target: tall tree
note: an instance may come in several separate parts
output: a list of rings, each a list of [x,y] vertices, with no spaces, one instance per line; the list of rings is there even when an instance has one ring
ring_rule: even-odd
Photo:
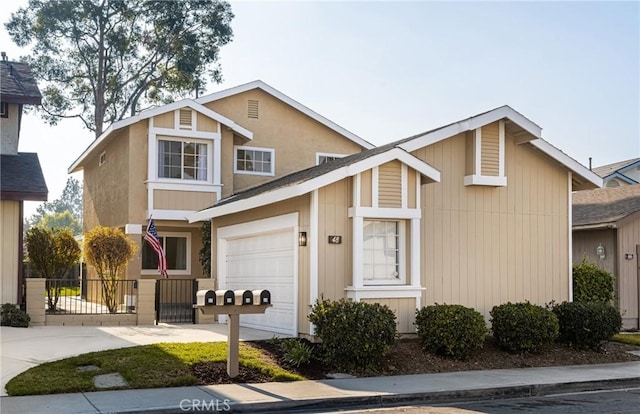
[[[220,47],[232,40],[231,21],[233,17],[229,3],[219,0],[160,1],[156,0],[29,0],[29,5],[12,14],[5,27],[15,43],[22,47],[33,45],[31,57],[25,57],[43,87],[42,117],[54,126],[61,118],[78,118],[98,137],[108,125],[138,110],[139,105],[169,102],[204,85],[209,78],[217,82],[222,79],[218,62]]]
[[[33,226],[40,225],[46,219],[45,226],[52,227],[69,227],[74,235],[80,234],[81,230],[82,216],[82,184],[76,179],[70,176],[60,197],[52,202],[44,202],[36,208],[36,213],[29,218],[25,218],[24,223],[24,234]],[[64,212],[69,212],[72,217],[72,220],[65,216]]]

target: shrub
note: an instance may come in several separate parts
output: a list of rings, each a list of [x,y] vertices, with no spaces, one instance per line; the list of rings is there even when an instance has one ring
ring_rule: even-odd
[[[521,303],[508,303],[493,307],[490,313],[491,317],[492,333],[501,348],[516,352],[536,352],[544,345],[553,343],[557,339],[559,328],[558,320],[554,313],[544,307],[527,302]]]
[[[304,342],[296,339],[284,341],[283,340],[282,345],[284,353],[284,360],[290,364],[298,367],[301,365],[307,365],[311,361],[312,355],[312,348]]]
[[[573,289],[575,302],[596,302],[609,303],[613,300],[614,286],[614,276],[604,270],[597,267],[596,264],[588,262],[585,257],[580,264],[574,265],[573,270]]]
[[[603,341],[611,339],[611,337],[619,332],[622,326],[622,321],[620,313],[610,304],[597,302],[564,302],[554,306],[553,305],[552,310],[559,320],[560,332],[559,339],[564,342],[577,349],[587,349],[600,350],[602,346]]]
[[[375,303],[355,302],[342,299],[340,301],[318,300],[312,307],[309,319],[315,326],[315,333],[321,340],[322,357],[326,363],[338,369],[345,370],[373,370],[379,367],[384,358],[390,351],[395,342],[396,336],[396,328],[395,315],[391,309],[386,306]]]
[[[6,303],[1,306],[0,309],[1,316],[0,317],[0,326],[23,327],[28,327],[30,322],[30,317],[27,313],[20,309],[14,304]]]
[[[417,328],[417,333],[424,348],[436,353],[453,357],[457,359],[467,360],[474,350],[481,349],[488,331],[483,316],[472,308],[468,308],[461,305],[436,304],[431,306],[424,307],[416,312],[415,324]]]

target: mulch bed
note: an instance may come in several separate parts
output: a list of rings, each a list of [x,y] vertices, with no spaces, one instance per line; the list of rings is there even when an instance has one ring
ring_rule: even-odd
[[[587,351],[576,351],[563,344],[556,344],[547,347],[537,354],[530,353],[516,354],[506,352],[498,348],[494,339],[488,336],[484,348],[475,353],[468,361],[460,361],[450,358],[442,357],[423,350],[417,339],[403,339],[399,340],[383,366],[378,372],[360,373],[350,373],[359,376],[378,376],[401,375],[475,370],[521,368],[570,365],[598,364],[619,362],[638,361],[640,357],[628,353],[628,351],[640,349],[635,346],[611,342],[604,343],[603,352]],[[258,371],[240,366],[240,375],[232,380],[227,375],[225,361],[216,363],[199,363],[192,366],[193,373],[199,379],[201,384],[248,383],[271,382],[273,378]],[[315,358],[308,364],[297,367],[286,362],[281,347],[274,341],[245,342],[248,345],[262,350],[266,356],[288,371],[297,373],[309,379],[325,379],[327,374],[336,371],[327,368],[321,361]],[[319,354],[319,345],[306,341],[314,350],[314,356]]]

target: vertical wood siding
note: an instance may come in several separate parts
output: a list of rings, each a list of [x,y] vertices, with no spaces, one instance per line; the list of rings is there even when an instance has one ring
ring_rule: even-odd
[[[384,208],[400,208],[401,206],[402,195],[401,176],[401,163],[398,161],[392,161],[379,166],[378,185],[378,197],[379,207]]]
[[[0,294],[2,303],[11,303],[15,304],[17,302],[18,280],[19,232],[20,220],[19,207],[21,202],[18,201],[1,200],[0,203],[0,269],[1,285]]]
[[[197,113],[197,130],[205,132],[218,132],[218,122],[212,119],[201,113]]]
[[[360,182],[361,190],[361,206],[366,207],[373,207],[372,198],[372,170],[367,170],[361,173],[361,184]]]
[[[216,200],[216,196],[215,193],[188,191],[158,190],[153,190],[154,204],[154,209],[169,210],[179,210],[196,211],[212,206]]]
[[[159,128],[166,128],[173,129],[174,127],[175,119],[174,110],[166,113],[158,115],[153,118],[153,126]]]
[[[499,176],[499,123],[497,122],[482,127],[481,133],[482,137],[481,144],[481,174],[488,176]]]
[[[618,243],[619,251],[617,252],[618,268],[618,298],[619,308],[622,314],[624,327],[628,329],[638,328],[639,318],[639,309],[640,281],[638,252],[636,246],[640,245],[640,211],[621,221],[618,226]],[[630,260],[625,258],[625,253],[633,254],[633,259]]]
[[[422,304],[443,303],[457,303],[476,308],[487,317],[492,306],[508,302],[529,300],[533,303],[544,304],[552,300],[561,301],[568,299],[568,183],[566,170],[526,144],[516,146],[513,137],[507,135],[505,141],[505,173],[510,183],[505,187],[464,186],[466,142],[465,133],[413,152],[415,155],[441,171],[442,182],[422,186],[422,284],[427,288]]]
[[[377,303],[388,306],[396,315],[396,322],[398,333],[404,334],[409,333],[415,333],[416,331],[414,323],[415,319],[415,308],[416,300],[413,298],[378,298],[374,299],[364,299],[361,301],[368,303]]]

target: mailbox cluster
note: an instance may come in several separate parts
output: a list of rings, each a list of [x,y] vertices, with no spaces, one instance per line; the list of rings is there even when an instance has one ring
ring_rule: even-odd
[[[238,305],[271,305],[271,296],[269,290],[215,290],[198,290],[196,296],[196,306],[215,306]]]

